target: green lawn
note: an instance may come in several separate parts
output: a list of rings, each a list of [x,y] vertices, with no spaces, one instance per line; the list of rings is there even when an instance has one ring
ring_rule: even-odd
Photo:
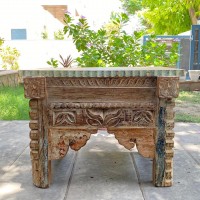
[[[0,120],[29,120],[29,108],[28,104],[29,100],[24,98],[24,91],[23,86],[19,86],[17,87],[4,87],[0,88]],[[180,92],[179,96],[176,100],[176,114],[175,121],[184,122],[191,122],[200,123],[200,92],[189,92],[183,91],[181,92]]]
[[[185,102],[197,104],[200,104],[200,92],[198,91],[190,92],[186,91],[182,91],[179,93],[179,97],[177,98],[177,102]]]
[[[1,87],[0,90],[0,120],[28,120],[29,118],[29,108],[28,104],[29,100],[24,98],[24,91],[22,86],[18,86],[20,87]]]
[[[178,98],[176,100],[176,112],[175,121],[182,122],[189,122],[200,123],[200,92],[198,91],[191,92],[181,91]]]

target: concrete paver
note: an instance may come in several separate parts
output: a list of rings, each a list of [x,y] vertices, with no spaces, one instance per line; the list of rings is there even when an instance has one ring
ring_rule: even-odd
[[[154,187],[152,183],[152,160],[141,157],[136,150],[128,151],[118,144],[116,139],[112,135],[108,135],[105,131],[101,131],[97,134],[92,136],[85,147],[82,148],[78,153],[70,150],[64,159],[53,161],[53,181],[51,187],[47,189],[41,189],[33,186],[31,174],[31,165],[29,153],[29,134],[28,121],[0,121],[0,200],[66,200],[74,200],[78,199],[83,200],[119,200],[178,200],[182,199],[187,200],[200,200],[200,124],[184,123],[176,123],[175,130],[176,134],[175,138],[174,175],[174,183],[172,187],[162,188]]]
[[[88,143],[82,150],[78,155],[72,179],[67,197],[67,200],[81,199],[82,200],[98,200],[102,199],[107,200],[113,199],[114,200],[132,200],[134,196],[134,200],[139,200],[143,199],[143,197],[139,187],[137,177],[131,157],[129,151],[126,151],[122,146],[118,145],[117,141],[113,135],[105,136],[105,132],[100,131],[98,135],[94,135]]]

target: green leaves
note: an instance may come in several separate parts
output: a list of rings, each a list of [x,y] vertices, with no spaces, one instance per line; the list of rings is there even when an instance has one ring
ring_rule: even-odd
[[[90,29],[87,22],[87,19],[83,17],[79,19],[77,25],[72,21],[65,26],[64,29],[67,34],[72,37],[77,49],[81,54],[76,60],[78,64],[83,67],[94,67],[117,66],[126,66],[130,64],[136,64],[135,60],[133,60],[134,56],[133,56],[135,49],[135,41],[132,36],[128,36],[125,32],[120,32],[121,26],[122,24],[127,22],[128,17],[125,13],[119,14],[113,13],[111,19],[111,23],[119,25],[118,29],[111,30],[108,35],[107,29],[103,28],[96,31]]]
[[[2,61],[2,67],[3,69],[14,70],[18,70],[19,68],[18,60],[20,55],[19,51],[15,48],[13,48],[9,46],[6,46],[0,49],[0,57]]]
[[[192,24],[195,24],[196,20],[200,14],[200,0],[121,0],[123,8],[125,9],[128,14],[137,14],[141,19],[143,23],[146,27],[147,33],[161,35],[163,34],[174,35],[184,32],[190,29]]]
[[[142,1],[140,0],[121,0],[122,4],[122,7],[126,10],[128,14],[135,14],[135,12],[142,9]]]
[[[142,46],[141,63],[142,64],[147,66],[151,65],[156,66],[175,66],[175,65],[178,60],[178,43],[171,40],[172,41],[168,41],[169,44],[167,46],[167,43],[162,41],[163,40],[158,41],[158,40],[156,41],[155,37],[153,37],[151,38],[146,43],[146,44]]]
[[[58,66],[58,60],[56,60],[53,58],[51,58],[50,61],[47,61],[47,64],[51,65],[53,68],[57,68]]]
[[[64,28],[65,33],[72,37],[73,41],[76,46],[77,50],[80,52],[80,56],[76,60],[79,66],[84,67],[109,67],[130,66],[134,66],[143,65],[147,66],[152,65],[159,66],[166,66],[173,63],[174,66],[176,58],[178,48],[174,49],[173,53],[166,54],[167,50],[166,44],[156,42],[153,37],[143,46],[140,44],[141,38],[144,32],[134,32],[133,35],[129,35],[124,31],[122,31],[122,26],[126,23],[128,19],[127,15],[123,13],[119,14],[113,13],[111,17],[110,26],[105,26],[97,31],[91,30],[89,26],[85,17],[78,18],[78,23],[71,18],[67,16],[66,22],[68,22]],[[53,61],[50,62],[53,64]]]

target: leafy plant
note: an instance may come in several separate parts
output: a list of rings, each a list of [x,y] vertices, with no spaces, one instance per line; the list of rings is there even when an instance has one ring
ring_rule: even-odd
[[[2,38],[0,38],[0,48],[4,43],[4,39]]]
[[[79,18],[78,23],[75,23],[73,18],[67,13],[65,15],[65,24],[64,31],[67,35],[72,37],[77,49],[80,53],[80,56],[76,60],[79,66],[86,67],[112,67],[121,66],[154,65],[158,66],[159,65],[166,66],[172,63],[176,60],[177,56],[176,51],[179,49],[174,47],[170,51],[170,53],[166,54],[167,50],[167,46],[163,44],[159,44],[155,41],[152,40],[148,42],[146,46],[141,46],[141,37],[144,32],[134,32],[133,35],[129,35],[124,31],[122,29],[123,25],[128,21],[127,15],[123,13],[119,14],[113,15],[109,23],[115,25],[113,30],[105,26],[96,31],[92,30],[89,26],[86,18],[82,16]]]
[[[65,68],[67,68],[71,67],[72,62],[73,64],[73,60],[71,56],[72,55],[67,56],[67,58],[65,59],[60,55],[59,55],[61,59],[62,62],[59,63]]]
[[[150,33],[159,35],[163,34],[176,35],[183,32],[190,30],[191,26],[197,24],[197,19],[200,14],[200,0],[153,0],[155,1],[149,0],[121,0],[123,9],[129,14],[137,14],[142,20],[149,34]]]
[[[54,67],[52,68],[57,68],[58,66],[58,61],[53,58],[51,58],[50,61],[46,61],[48,62],[46,63],[50,65]]]
[[[82,16],[78,21],[78,23],[74,23],[74,19],[70,15],[66,13],[65,16],[65,20],[66,26],[64,27],[64,31],[68,36],[72,36],[74,44],[75,44],[77,49],[81,54],[76,60],[79,66],[86,67],[102,67],[111,66],[113,67],[118,66],[137,65],[137,58],[136,58],[139,53],[140,45],[138,40],[142,36],[136,32],[133,36],[125,34],[127,33],[123,31],[121,29],[128,19],[127,15],[123,13],[116,15],[112,18],[110,22],[118,26],[120,28],[116,30],[109,30],[109,33],[105,28],[101,28],[96,31],[92,30],[89,26],[86,18]]]
[[[140,62],[140,64],[148,66],[150,65],[157,66],[175,66],[175,65],[178,60],[178,43],[171,40],[169,46],[168,46],[166,42],[156,40],[155,36],[151,36],[151,37],[142,47]]]
[[[56,32],[54,32],[54,39],[57,40],[64,40],[64,34],[63,30],[59,30]]]
[[[48,39],[48,32],[46,26],[44,26],[44,29],[41,34],[43,40],[44,38],[44,40]]]
[[[135,12],[142,9],[142,1],[140,0],[120,0],[122,4],[122,6],[126,12],[130,15],[136,14],[135,13]]]
[[[0,38],[0,56],[2,63],[2,68],[8,70],[6,69],[11,70],[18,70],[19,68],[18,60],[20,55],[19,51],[15,48],[13,48],[9,46],[3,47],[4,41],[4,39]]]
[[[66,60],[65,58],[63,58],[60,54],[59,56],[61,60],[60,62],[59,60],[59,62],[64,68],[68,68],[71,67],[71,66],[74,61],[71,56],[72,55],[67,56]],[[48,64],[54,67],[55,68],[57,68],[58,67],[58,60],[57,60],[53,58],[52,57],[50,61],[47,61],[47,65]]]

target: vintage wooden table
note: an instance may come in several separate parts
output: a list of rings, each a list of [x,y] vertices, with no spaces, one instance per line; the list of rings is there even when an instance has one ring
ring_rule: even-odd
[[[33,183],[38,187],[44,188],[49,187],[51,176],[51,160],[63,158],[70,147],[77,151],[86,144],[92,134],[97,133],[99,128],[107,128],[108,133],[114,134],[119,143],[129,150],[136,146],[140,154],[145,157],[153,159],[153,183],[157,186],[172,186],[172,180],[173,168],[172,163],[174,142],[173,141],[174,133],[173,129],[174,125],[174,98],[178,97],[179,81],[179,76],[183,75],[183,70],[159,68],[80,68],[78,69],[69,69],[64,71],[64,77],[39,77],[35,71],[36,77],[25,77],[24,81],[25,97],[30,99],[30,142],[32,166]],[[44,76],[45,72],[43,69],[42,73]],[[29,74],[33,73],[30,70]]]

